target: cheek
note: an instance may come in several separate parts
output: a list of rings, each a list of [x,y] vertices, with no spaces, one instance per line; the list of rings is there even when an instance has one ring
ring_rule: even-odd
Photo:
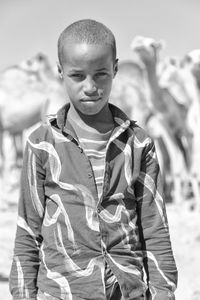
[[[72,88],[71,90],[71,87],[67,85],[65,85],[66,94],[67,94],[70,100],[74,99],[75,92],[74,92]]]
[[[112,83],[111,81],[109,85],[107,85],[106,90],[107,95],[109,95],[111,92],[112,87]]]
[[[75,85],[71,82],[67,82],[69,81],[65,82],[65,86],[66,90],[69,95],[74,95],[78,90],[77,86]]]
[[[103,92],[109,93],[111,91],[112,85],[112,81],[113,80],[110,79],[106,80],[102,85],[102,89],[105,91]]]

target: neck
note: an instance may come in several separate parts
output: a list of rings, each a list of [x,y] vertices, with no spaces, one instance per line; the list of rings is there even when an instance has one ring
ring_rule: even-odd
[[[112,129],[114,124],[112,114],[107,103],[104,107],[98,114],[92,115],[85,115],[75,109],[73,105],[71,103],[68,113],[68,117],[70,120],[70,118],[77,123],[80,127],[84,126],[84,128],[89,130],[92,131],[96,131],[102,133],[104,133]]]

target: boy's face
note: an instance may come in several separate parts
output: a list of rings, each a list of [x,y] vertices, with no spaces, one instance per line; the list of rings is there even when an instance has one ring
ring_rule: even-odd
[[[85,115],[94,115],[99,113],[108,103],[110,93],[112,85],[112,81],[117,71],[117,61],[113,62],[111,47],[108,45],[101,45],[81,43],[66,43],[63,47],[62,66],[58,65],[59,72],[61,73],[70,100],[75,109]]]

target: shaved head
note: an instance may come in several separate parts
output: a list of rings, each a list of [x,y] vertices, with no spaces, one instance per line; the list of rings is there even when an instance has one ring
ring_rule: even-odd
[[[111,48],[113,58],[113,62],[115,62],[116,58],[116,43],[115,38],[113,34],[109,28],[108,28],[103,24],[94,20],[88,19],[84,19],[73,23],[63,30],[63,31],[60,35],[58,41],[58,56],[59,62],[62,66],[63,52],[63,48],[64,44],[69,43],[85,43],[90,44],[109,45]]]

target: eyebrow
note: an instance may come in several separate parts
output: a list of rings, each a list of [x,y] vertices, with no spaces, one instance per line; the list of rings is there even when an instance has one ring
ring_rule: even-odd
[[[74,73],[83,72],[85,71],[81,69],[77,69],[75,68],[70,70],[69,69],[69,73],[73,73],[76,72]],[[104,67],[102,68],[100,68],[95,70],[96,72],[105,71],[108,69]]]
[[[108,69],[104,67],[104,68],[97,69],[96,71],[104,71]]]
[[[71,69],[70,68],[69,73],[79,72],[83,72],[83,70],[79,69]]]

